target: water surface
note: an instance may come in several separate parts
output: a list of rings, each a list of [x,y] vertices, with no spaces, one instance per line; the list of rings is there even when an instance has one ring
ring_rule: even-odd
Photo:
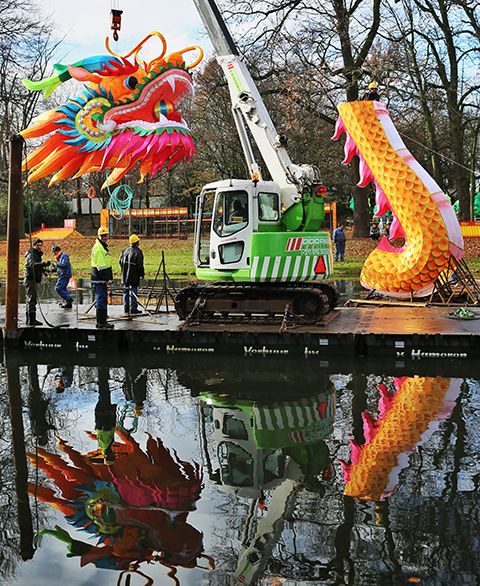
[[[94,358],[80,365],[61,355],[62,364],[42,364],[42,354],[29,356],[30,365],[22,365],[26,356],[10,357],[0,374],[3,410],[0,451],[2,492],[0,526],[2,583],[12,585],[180,584],[184,585],[271,584],[305,585],[318,584],[477,584],[480,575],[478,497],[480,426],[479,380],[446,376],[449,365],[438,365],[439,377],[431,363],[428,377],[419,370],[403,377],[365,365],[362,373],[331,372],[310,360],[303,363],[260,359],[228,359],[204,369],[199,358],[184,357],[168,368],[142,368],[142,357],[129,357],[122,368],[109,366]],[[19,383],[23,408],[13,404],[12,425],[8,416],[8,390],[13,398]],[[28,501],[21,475],[26,458],[28,462]]]

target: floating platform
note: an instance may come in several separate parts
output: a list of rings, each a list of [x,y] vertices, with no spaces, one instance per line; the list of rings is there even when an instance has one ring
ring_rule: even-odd
[[[208,355],[225,353],[245,357],[287,356],[323,359],[388,358],[401,362],[437,359],[456,361],[476,360],[480,358],[480,319],[456,320],[446,316],[452,310],[445,307],[406,306],[394,307],[341,307],[334,311],[335,317],[322,326],[303,326],[291,327],[281,334],[279,325],[251,324],[208,324],[184,327],[175,314],[140,315],[130,319],[124,316],[120,305],[109,306],[109,319],[116,325],[114,330],[96,330],[94,310],[87,313],[88,306],[80,306],[66,311],[51,303],[43,308],[44,314],[53,327],[26,327],[21,321],[17,337],[1,338],[5,347],[28,351],[49,350],[79,353],[119,352],[126,353],[151,353],[165,355]],[[4,308],[0,309],[0,319],[3,323]],[[20,316],[25,315],[22,306]]]

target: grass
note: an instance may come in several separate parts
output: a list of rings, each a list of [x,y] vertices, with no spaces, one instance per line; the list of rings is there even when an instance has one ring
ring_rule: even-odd
[[[141,247],[144,253],[146,278],[151,279],[155,278],[162,256],[162,249],[165,255],[167,271],[170,277],[187,279],[195,277],[195,269],[192,258],[193,241],[191,238],[186,240],[169,239],[141,240]],[[88,278],[90,274],[90,252],[94,242],[94,237],[89,238],[65,240],[62,244],[63,249],[69,254],[76,278]],[[338,262],[334,263],[333,279],[358,279],[367,254],[363,256],[358,255],[342,263]],[[125,240],[109,240],[109,248],[113,263],[114,277],[119,279],[120,269],[118,262],[121,252],[129,243]],[[6,275],[6,242],[2,241],[0,245],[0,278],[5,279]],[[467,260],[470,270],[475,274],[480,274],[480,257],[470,256]],[[20,247],[20,262],[21,274],[23,274],[23,254],[29,247],[28,241],[22,241]],[[52,259],[53,255],[49,252],[53,242],[45,241],[45,259]]]

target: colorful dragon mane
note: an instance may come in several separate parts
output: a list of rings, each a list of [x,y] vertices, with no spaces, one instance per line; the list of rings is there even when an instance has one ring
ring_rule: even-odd
[[[108,185],[114,185],[140,161],[141,181],[148,174],[153,176],[164,167],[168,169],[183,159],[188,161],[196,152],[188,125],[176,109],[183,97],[193,92],[190,70],[200,62],[204,52],[198,47],[190,47],[166,56],[166,41],[159,32],[150,34],[125,56],[111,52],[107,38],[106,45],[109,55],[91,57],[69,65],[55,64],[56,74],[41,81],[24,80],[25,87],[33,91],[43,90],[46,98],[62,83],[72,78],[87,84],[79,96],[69,98],[62,106],[43,113],[32,121],[29,127],[20,133],[25,138],[35,138],[50,135],[44,143],[26,158],[23,167],[29,171],[28,181],[32,182],[53,174],[49,185],[70,177],[76,178],[91,172],[113,169],[108,178]],[[138,61],[138,54],[142,46],[153,35],[162,41],[162,53],[149,62]],[[194,62],[186,65],[183,54],[196,49],[200,54]],[[127,60],[132,54],[133,60]]]
[[[463,253],[463,239],[458,221],[449,200],[438,185],[408,151],[392,122],[385,105],[377,101],[360,101],[339,104],[338,109],[340,114],[333,139],[336,140],[346,131],[345,156],[343,163],[348,164],[356,154],[360,161],[360,187],[365,187],[373,181],[376,188],[376,216],[383,216],[389,209],[393,214],[393,221],[390,230],[390,238],[405,238],[405,244],[399,248],[393,247],[385,236],[366,260],[361,273],[360,282],[365,288],[399,298],[426,296],[431,293],[436,278],[447,269],[451,256],[461,260]]]
[[[209,561],[209,567],[213,567],[213,560],[203,553],[203,534],[186,522],[188,513],[193,510],[202,490],[200,467],[172,456],[159,439],[148,436],[145,452],[132,437],[117,429],[116,433],[122,442],[115,442],[113,447],[116,457],[113,464],[95,464],[90,454],[82,454],[59,439],[59,449],[69,458],[69,463],[62,455],[50,453],[40,447],[37,454],[29,454],[30,462],[40,468],[54,483],[56,489],[29,484],[29,492],[63,513],[70,525],[97,538],[96,546],[76,539],[58,525],[53,530],[43,530],[40,534],[50,534],[67,543],[70,554],[80,556],[82,566],[90,562],[98,567],[119,570],[126,570],[145,561],[158,561],[169,569],[169,576],[178,584],[175,574],[177,566],[193,568],[202,557]],[[96,434],[87,433],[93,440]]]
[[[461,386],[461,379],[451,379],[440,377],[415,377],[394,378],[395,393],[390,393],[384,384],[378,385],[380,396],[378,420],[374,418],[367,412],[362,413],[364,427],[365,445],[350,442],[351,462],[347,463],[341,460],[345,483],[344,495],[371,501],[382,500],[391,493],[397,484],[400,471],[408,464],[407,454],[417,446],[424,443],[438,427],[439,422],[448,418],[453,408]]]

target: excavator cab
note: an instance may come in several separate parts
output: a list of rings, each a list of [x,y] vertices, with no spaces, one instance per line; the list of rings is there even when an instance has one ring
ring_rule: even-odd
[[[275,182],[254,182],[246,180],[230,180],[208,184],[197,198],[194,261],[197,267],[198,276],[207,280],[228,279],[250,281],[250,275],[252,234],[260,232],[280,231],[280,197]]]

